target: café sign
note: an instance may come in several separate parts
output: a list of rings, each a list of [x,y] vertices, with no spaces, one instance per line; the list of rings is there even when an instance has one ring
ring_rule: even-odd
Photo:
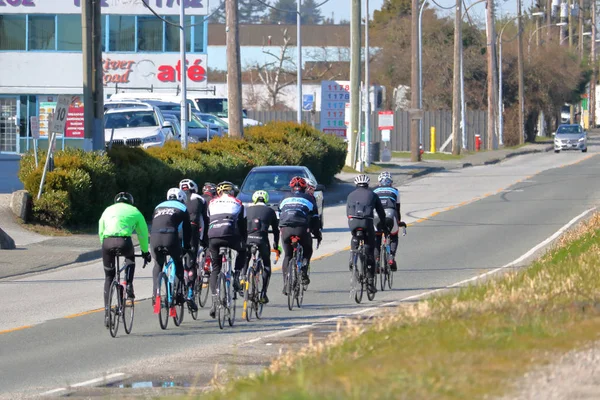
[[[184,1],[187,15],[207,15],[207,8],[208,0],[101,0],[102,14],[131,15],[152,15],[152,12],[144,5],[144,1],[149,6],[161,15],[179,15],[180,5],[180,1]],[[81,14],[81,4],[83,0],[0,0],[0,14],[18,14],[22,13],[33,14]]]

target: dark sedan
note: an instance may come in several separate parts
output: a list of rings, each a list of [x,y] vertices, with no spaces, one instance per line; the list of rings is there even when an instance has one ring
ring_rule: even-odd
[[[253,168],[248,174],[244,180],[240,188],[240,192],[237,197],[246,205],[252,203],[252,196],[255,191],[260,190],[265,190],[269,195],[269,206],[273,207],[277,212],[280,201],[290,192],[289,182],[295,176],[301,176],[312,181],[317,186],[314,195],[317,203],[319,216],[321,221],[321,226],[323,226],[323,194],[324,186],[317,183],[316,179],[312,173],[307,167],[301,166],[263,166]]]

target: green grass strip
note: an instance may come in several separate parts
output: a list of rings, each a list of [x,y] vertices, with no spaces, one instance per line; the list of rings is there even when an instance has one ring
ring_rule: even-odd
[[[600,215],[596,214],[586,223],[569,232],[542,258],[526,269],[510,273],[414,304],[407,304],[366,324],[350,321],[345,329],[329,337],[326,343],[317,343],[293,354],[282,355],[263,373],[258,376],[236,380],[220,390],[202,396],[207,399],[478,399],[510,393],[516,380],[533,367],[550,362],[562,353],[596,339],[600,330]]]

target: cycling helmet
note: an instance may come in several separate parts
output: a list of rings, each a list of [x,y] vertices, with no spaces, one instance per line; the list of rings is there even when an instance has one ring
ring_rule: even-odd
[[[257,190],[259,191],[255,191],[252,197],[252,201],[256,204],[259,201],[261,201],[266,204],[269,200],[269,196],[267,192],[263,190]]]
[[[210,182],[206,182],[203,187],[202,190],[203,194],[208,194],[214,197],[217,193],[217,188],[215,184]]]
[[[132,195],[130,193],[126,192],[121,192],[116,195],[114,199],[114,203],[118,203],[123,202],[132,205],[134,204],[134,199]]]
[[[167,195],[167,200],[175,200],[184,203],[186,199],[186,195],[181,189],[177,188],[172,188],[168,190]]]
[[[198,191],[198,186],[193,180],[189,179],[183,179],[179,184],[179,189],[183,190],[184,191],[189,191],[192,193],[197,193]]]
[[[223,193],[232,194],[234,190],[234,186],[231,182],[227,181],[223,181],[217,185],[216,192],[217,190],[217,195],[221,196]]]
[[[385,171],[381,173],[380,173],[378,177],[378,181],[381,183],[383,180],[387,179],[392,180],[392,176],[390,172],[386,171]]]
[[[368,186],[370,182],[370,179],[368,175],[362,174],[360,175],[358,175],[354,180],[355,185],[358,186]]]
[[[304,177],[296,176],[291,179],[289,186],[293,189],[291,190],[299,190],[303,192],[305,191],[308,185],[307,186],[307,182]]]

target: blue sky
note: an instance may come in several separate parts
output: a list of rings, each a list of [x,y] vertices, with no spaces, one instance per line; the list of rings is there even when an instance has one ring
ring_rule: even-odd
[[[330,17],[334,13],[336,22],[342,19],[350,20],[351,10],[351,0],[330,0],[321,7],[323,16]],[[516,13],[516,0],[497,0],[499,13],[498,18],[502,15]],[[473,17],[480,18],[483,23],[485,14],[485,1],[473,6],[470,11]],[[369,0],[370,13],[372,17],[373,11],[382,7],[384,0]],[[436,2],[445,7],[449,7],[456,3],[454,0],[440,0]],[[530,7],[532,0],[524,0],[523,6],[524,10]],[[477,0],[466,0],[467,7]],[[451,10],[442,10],[442,14],[454,12]],[[437,8],[431,1],[429,6]],[[343,3],[347,7],[340,7]],[[363,1],[363,10],[365,10],[364,1]]]

